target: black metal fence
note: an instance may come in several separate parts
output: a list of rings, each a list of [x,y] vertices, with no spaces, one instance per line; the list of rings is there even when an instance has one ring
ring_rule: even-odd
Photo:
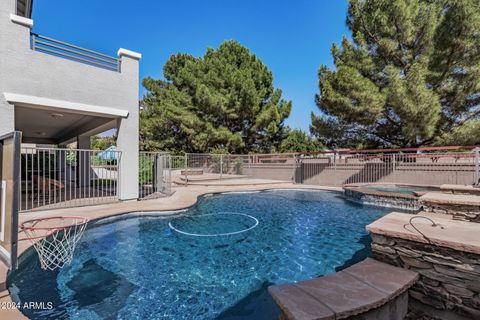
[[[215,180],[244,178],[289,181],[304,184],[330,186],[341,186],[352,183],[371,183],[376,182],[432,185],[451,184],[459,184],[474,185],[479,183],[480,175],[480,163],[479,148],[471,147],[436,147],[432,148],[373,150],[336,150],[319,152],[295,153],[250,154],[246,155],[194,154],[185,154],[185,165],[180,178],[188,182],[192,182],[196,180]]]
[[[40,210],[100,204],[118,201],[119,189],[118,178],[121,161],[121,152],[106,150],[102,151],[81,149],[57,148],[21,147],[20,185],[20,197],[19,201],[20,211]]]
[[[121,64],[119,58],[113,57],[97,52],[74,45],[47,37],[32,33],[31,34],[31,45],[33,50],[54,55],[55,56],[83,63],[108,70],[120,72]]]
[[[171,186],[172,182],[172,161],[171,157],[168,153],[154,152],[140,152],[139,157],[139,199],[152,199],[170,195],[172,192]]]

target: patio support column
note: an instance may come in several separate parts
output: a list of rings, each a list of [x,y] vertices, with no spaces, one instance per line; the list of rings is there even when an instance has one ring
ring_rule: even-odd
[[[78,162],[76,170],[76,180],[78,184],[78,187],[82,187],[89,186],[90,182],[89,176],[95,178],[94,175],[90,174],[90,156],[89,151],[79,151],[77,155]],[[91,146],[90,136],[77,136],[77,145],[78,149],[90,150]]]
[[[123,49],[119,49],[118,54],[121,60],[121,74],[125,76],[125,80],[130,81],[129,86],[136,89],[130,91],[132,93],[127,102],[129,106],[128,109],[129,113],[127,118],[118,119],[117,124],[117,150],[122,152],[119,165],[119,200],[129,200],[138,199],[139,193],[139,181],[138,177],[139,157],[139,94],[138,87],[139,78],[138,74],[139,70],[139,61],[142,54]]]
[[[14,110],[14,105],[7,102],[4,98],[3,94],[0,91],[0,135],[8,134],[9,133],[14,131],[15,129]]]

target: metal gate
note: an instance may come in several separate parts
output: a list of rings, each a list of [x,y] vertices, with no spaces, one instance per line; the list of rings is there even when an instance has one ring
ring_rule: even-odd
[[[139,199],[151,199],[170,195],[172,193],[171,184],[172,184],[171,171],[172,166],[171,161],[171,157],[168,153],[150,152],[140,152],[139,159]]]

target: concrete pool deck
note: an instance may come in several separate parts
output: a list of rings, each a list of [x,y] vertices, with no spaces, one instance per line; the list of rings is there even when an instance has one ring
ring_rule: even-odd
[[[85,216],[92,220],[118,215],[131,212],[146,211],[168,211],[184,209],[195,205],[199,197],[206,194],[227,192],[244,191],[255,191],[273,189],[298,189],[343,192],[342,188],[338,187],[312,186],[308,185],[294,184],[290,182],[282,182],[274,183],[270,180],[263,181],[255,179],[247,185],[208,185],[210,186],[198,185],[178,186],[173,188],[174,193],[170,196],[151,200],[119,202],[94,206],[79,207],[21,213],[19,224],[27,220],[38,218],[44,218],[54,216],[74,216],[78,215]],[[13,303],[8,291],[4,287],[4,290],[0,292],[0,319],[27,319],[18,309],[10,308],[5,308]],[[0,263],[0,286],[5,287],[6,278],[8,270],[6,266]],[[18,254],[20,255],[32,245],[29,241],[20,241],[18,247]],[[25,236],[21,231],[18,238],[22,238]],[[248,179],[242,179],[242,182],[250,180]],[[172,214],[168,212],[164,214]]]
[[[457,251],[480,254],[480,225],[476,223],[453,220],[451,216],[443,215],[427,212],[420,212],[416,215],[396,212],[392,212],[366,226],[366,228],[370,233],[380,235],[443,247],[452,249]],[[436,227],[432,227],[432,221],[436,223]],[[418,217],[418,219],[410,220],[414,217]],[[423,219],[422,216],[430,219],[432,220]]]

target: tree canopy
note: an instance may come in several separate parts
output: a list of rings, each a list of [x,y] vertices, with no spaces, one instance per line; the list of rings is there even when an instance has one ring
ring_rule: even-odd
[[[480,142],[480,8],[478,0],[394,0],[388,1],[366,0],[349,0],[347,24],[352,33],[352,41],[344,38],[340,47],[332,45],[335,70],[322,65],[318,71],[320,94],[316,96],[316,102],[323,115],[319,116],[312,114],[311,132],[329,147],[413,147],[436,144],[474,144]]]
[[[213,149],[221,149],[234,153],[243,153],[252,151],[267,152],[279,146],[284,129],[283,121],[289,116],[292,104],[282,98],[282,90],[273,87],[273,74],[262,61],[238,42],[230,40],[222,43],[217,49],[209,48],[203,56],[198,58],[188,54],[174,54],[165,64],[163,70],[165,80],[156,80],[148,77],[143,80],[143,85],[148,91],[143,100],[144,108],[140,114],[141,147],[146,150],[161,150],[195,152],[207,152]]]
[[[283,152],[317,152],[323,149],[322,145],[316,140],[303,131],[298,129],[292,129],[287,127],[285,131],[285,136],[280,144],[278,151]]]
[[[91,149],[96,150],[104,150],[116,144],[116,137],[114,136],[103,136],[95,135],[91,137]]]

